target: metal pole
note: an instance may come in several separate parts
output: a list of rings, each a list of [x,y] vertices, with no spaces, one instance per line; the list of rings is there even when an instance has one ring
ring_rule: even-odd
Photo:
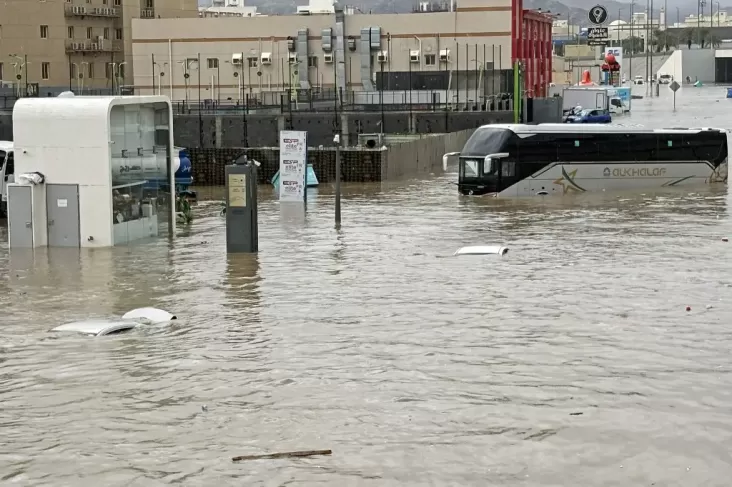
[[[629,20],[630,24],[630,41],[629,46],[630,46],[629,69],[629,79],[630,83],[634,83],[633,79],[632,70],[632,62],[634,49],[635,45],[634,30],[633,22],[634,6],[635,2],[633,1],[630,5],[630,16]]]
[[[248,108],[249,96],[244,97],[243,80],[243,68],[244,56],[242,51],[241,56],[239,82],[239,91],[238,96],[241,101],[242,105],[242,113],[243,131],[244,147],[248,147],[248,129],[246,115]],[[246,102],[246,105],[243,104]]]
[[[412,121],[412,92],[413,88],[412,81],[411,56],[411,52],[408,52],[408,67],[409,69],[408,74],[409,96],[409,123],[411,127]],[[412,127],[410,131],[412,133],[416,133],[416,127]],[[419,56],[422,56],[422,53],[420,52]]]
[[[154,96],[156,87],[155,84],[155,76],[156,66],[154,54],[151,54],[152,68],[152,72],[151,70],[152,76],[152,93]],[[114,78],[114,74],[113,72],[113,76]]]
[[[340,228],[341,222],[341,165],[340,142],[340,134],[336,134],[335,141],[336,143],[335,180],[335,222],[336,228]]]
[[[220,84],[220,64],[218,58],[217,61],[217,101],[220,106],[221,101],[220,90],[221,85]]]
[[[200,53],[198,53],[197,58],[198,83],[198,108],[199,130],[199,147],[203,147],[203,141],[202,118],[201,95],[201,72]]]
[[[381,78],[379,88],[379,92],[381,115],[381,128],[380,133],[385,133],[385,126],[384,128],[385,123],[384,106],[383,98],[384,76],[384,64],[385,63],[381,62]]]
[[[475,78],[475,98],[474,103],[476,107],[479,105],[478,96],[479,73],[478,66],[478,45],[476,42],[475,47],[475,65],[476,69]]]
[[[28,54],[24,55],[24,64],[25,76],[24,74],[25,80],[25,96],[28,96],[28,66],[27,55]]]
[[[646,0],[647,5],[646,5],[645,38],[644,42],[645,58],[645,78],[644,83],[646,88],[645,91],[647,97],[649,93],[649,75],[650,71],[649,64],[649,53],[650,29],[649,25],[650,15],[650,0]]]

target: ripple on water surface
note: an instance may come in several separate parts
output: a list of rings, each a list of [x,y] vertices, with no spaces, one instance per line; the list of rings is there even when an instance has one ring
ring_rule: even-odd
[[[537,203],[457,198],[449,176],[400,184],[345,187],[342,231],[332,229],[333,198],[325,186],[313,197],[306,222],[281,222],[277,204],[264,192],[260,217],[260,255],[225,257],[223,223],[216,203],[200,202],[193,227],[175,241],[121,249],[69,252],[62,249],[1,255],[3,321],[0,327],[0,484],[37,485],[362,485],[673,485],[726,486],[730,477],[730,335],[732,268],[723,236],[732,234],[727,189],[682,188],[662,193],[583,196]],[[46,331],[60,322],[94,316],[111,316],[148,304],[170,309],[182,319],[174,324],[101,339],[53,336]],[[229,457],[241,454],[331,447],[333,456],[232,464]],[[450,255],[461,245],[503,243],[512,249],[504,258]]]

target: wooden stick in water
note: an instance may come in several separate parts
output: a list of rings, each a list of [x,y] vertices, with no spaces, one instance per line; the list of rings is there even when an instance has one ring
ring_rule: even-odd
[[[290,452],[284,452],[268,454],[254,455],[248,455],[233,457],[231,460],[235,462],[245,460],[272,459],[282,458],[305,457],[320,455],[328,455],[332,454],[332,450],[329,449],[325,450],[298,451]]]

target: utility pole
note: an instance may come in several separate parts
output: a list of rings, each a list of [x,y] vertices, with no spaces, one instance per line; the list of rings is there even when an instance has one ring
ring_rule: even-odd
[[[633,0],[630,5],[630,16],[629,20],[630,24],[630,40],[629,44],[630,48],[629,67],[629,79],[630,83],[634,83],[633,78],[632,69],[633,59],[633,55],[635,44],[634,31],[633,20],[634,8],[635,0]]]
[[[647,4],[646,6],[645,33],[644,49],[645,51],[645,77],[644,84],[646,87],[646,97],[649,93],[649,77],[650,72],[649,59],[650,29],[650,0],[646,0]]]

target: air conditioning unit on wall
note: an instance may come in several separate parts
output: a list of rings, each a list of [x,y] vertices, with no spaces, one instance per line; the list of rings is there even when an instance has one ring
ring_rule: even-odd
[[[440,52],[439,57],[439,61],[443,63],[447,63],[450,62],[450,50],[448,49],[441,49]]]
[[[377,61],[380,63],[384,63],[388,62],[388,52],[386,51],[380,51],[377,55]]]
[[[327,53],[325,54],[324,55],[324,61],[326,64],[330,64],[333,63],[333,54]]]
[[[420,51],[418,50],[411,50],[410,53],[410,62],[413,63],[419,63]]]

